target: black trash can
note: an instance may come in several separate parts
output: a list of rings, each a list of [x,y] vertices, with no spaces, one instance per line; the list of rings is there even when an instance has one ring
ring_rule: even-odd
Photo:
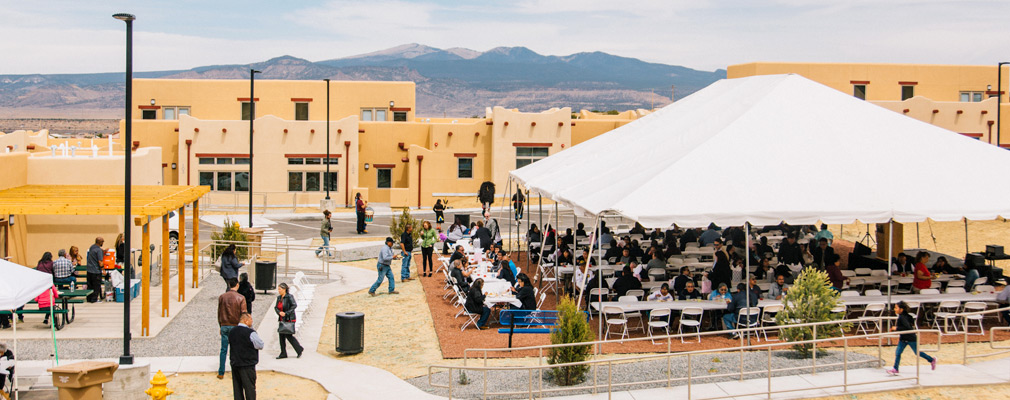
[[[277,284],[277,262],[257,261],[255,267],[255,290],[263,290],[264,292],[275,289]]]
[[[336,339],[335,341],[336,351],[343,354],[356,354],[363,351],[364,329],[364,314],[360,312],[342,312],[336,314]]]

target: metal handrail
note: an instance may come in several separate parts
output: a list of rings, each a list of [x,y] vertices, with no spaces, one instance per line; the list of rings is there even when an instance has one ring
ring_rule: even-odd
[[[599,382],[597,375],[598,368],[594,368],[593,381],[592,386],[564,387],[544,389],[541,384],[535,392],[539,397],[546,393],[592,389],[594,395],[598,389],[606,388],[609,399],[615,387],[662,383],[662,380],[614,383],[612,375],[613,364],[665,358],[670,366],[672,357],[687,357],[687,376],[674,378],[667,368],[667,387],[671,388],[673,382],[687,382],[688,399],[691,399],[693,374],[692,369],[692,359],[699,355],[714,353],[740,352],[742,357],[743,351],[768,351],[768,360],[767,369],[760,371],[744,371],[741,357],[741,372],[715,375],[706,375],[702,378],[710,378],[736,376],[741,380],[747,375],[765,374],[768,378],[767,390],[763,392],[711,397],[705,399],[715,399],[766,394],[770,398],[772,393],[782,393],[794,391],[842,387],[846,392],[849,386],[871,384],[901,380],[914,380],[919,384],[919,357],[915,357],[916,361],[916,376],[907,378],[890,378],[886,380],[852,383],[848,382],[848,358],[849,340],[878,338],[878,358],[874,360],[858,361],[853,364],[876,362],[880,366],[881,360],[880,353],[884,336],[894,336],[894,332],[878,332],[878,333],[787,342],[782,342],[683,352],[622,357],[603,360],[599,359],[559,364],[528,366],[450,366],[434,365],[428,367],[428,383],[431,387],[448,389],[448,398],[452,398],[454,370],[465,371],[481,371],[484,378],[483,398],[492,395],[515,395],[526,394],[530,399],[534,398],[533,381],[533,371],[538,371],[541,383],[544,369],[581,365],[598,366],[607,365],[608,373],[605,385]],[[772,372],[806,370],[806,367],[771,368],[771,350],[777,347],[811,344],[816,355],[816,343],[834,342],[843,341],[843,359],[841,363],[822,364],[821,367],[843,365],[843,384],[811,387],[800,389],[772,390]],[[527,391],[519,392],[487,392],[487,371],[524,371],[528,372],[530,381]],[[432,379],[435,370],[448,370],[448,385],[433,384]],[[937,346],[941,345],[938,329],[917,329],[901,333],[915,333],[918,339],[921,333],[937,333]],[[795,324],[817,327],[821,323]],[[816,364],[809,366],[812,372],[816,374]],[[670,335],[673,336],[695,336],[694,334]],[[586,342],[579,345],[586,345],[592,342]]]
[[[258,248],[262,250],[279,252],[283,251],[285,256],[284,265],[284,276],[290,275],[290,251],[307,250],[313,251],[322,246],[292,244],[286,241],[284,244],[276,243],[259,243],[244,241],[216,240],[211,240],[200,249],[200,257],[208,257],[208,262],[201,261],[200,265],[209,267],[214,265],[214,261],[210,260],[211,248],[223,244],[234,244],[238,247],[251,248]],[[333,261],[328,258],[324,257],[319,260],[322,264],[321,272],[325,274],[327,280],[330,276],[330,265]],[[332,244],[327,248],[333,251],[333,246]]]
[[[968,340],[967,317],[971,316],[982,315],[984,320],[985,315],[1006,311],[1010,311],[1010,306],[1000,308],[990,309],[979,311],[951,313],[952,317],[962,319],[963,332],[961,332],[963,336],[962,364],[967,366],[969,358],[979,358],[993,356],[1003,354],[1010,353],[1010,346],[1002,346],[996,345],[996,339],[995,332],[1000,331],[1010,331],[1010,327],[1002,327],[998,326],[989,328],[989,345],[991,349],[1000,351],[982,354],[967,355]]]

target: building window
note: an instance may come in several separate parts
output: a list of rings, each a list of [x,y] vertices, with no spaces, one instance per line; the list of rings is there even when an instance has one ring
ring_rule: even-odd
[[[391,188],[391,168],[376,168],[377,176],[377,188]]]
[[[168,106],[170,107],[163,107],[163,120],[176,120],[181,115],[189,115],[189,107]]]
[[[249,172],[234,172],[234,184],[235,182],[234,190],[236,191],[249,192]]]
[[[229,165],[233,164],[233,159],[231,158],[217,158],[216,160],[216,164],[221,165]]]
[[[853,85],[853,93],[854,97],[859,98],[857,99],[865,100],[866,96],[866,85],[862,84],[856,84],[858,85]]]
[[[215,160],[214,158],[202,157],[198,159],[200,161],[197,163],[202,164],[215,164]]]
[[[473,158],[458,158],[458,178],[473,178]]]
[[[214,172],[199,172],[199,185],[204,186],[210,186],[213,190],[214,184]]]
[[[979,91],[961,91],[960,94],[960,102],[981,102],[983,99],[983,92]]]
[[[220,191],[232,191],[232,172],[216,172],[216,182],[217,184],[215,190]]]
[[[549,149],[546,147],[516,147],[516,169],[520,168],[547,157],[549,153]]]
[[[156,119],[157,115],[157,111],[155,110],[142,110],[142,119],[147,120],[152,120]]]
[[[304,160],[306,165],[321,165],[322,158],[305,158]]]
[[[339,158],[337,157],[330,157],[332,158],[328,158],[326,163],[332,165],[338,165],[339,163]]]
[[[387,121],[387,110],[384,108],[367,108],[361,110],[361,121]]]
[[[323,190],[321,179],[326,173],[315,171],[289,171],[288,191],[293,192],[318,192]],[[336,171],[329,174],[329,183],[331,191],[336,191],[337,175]]]
[[[242,102],[241,107],[241,120],[250,120],[251,110],[251,103],[249,102]]]
[[[300,103],[295,103],[295,121],[305,121],[309,120],[309,103],[298,102]]]
[[[240,157],[236,158],[226,157],[198,157],[198,163],[207,165],[212,164],[222,165],[243,164],[247,165],[250,163],[250,159],[247,157]]]
[[[337,183],[339,182],[337,178],[338,177],[337,172],[331,172],[328,174],[324,173],[328,178],[325,183],[329,191],[338,191]]]
[[[397,111],[393,112],[393,121],[396,122],[406,122],[407,120],[407,112],[400,111]]]
[[[250,158],[235,158],[234,160],[234,164],[241,164],[246,165],[250,164]]]
[[[300,165],[304,164],[304,158],[288,158],[287,160],[289,165]]]
[[[901,87],[901,99],[902,101],[910,99],[910,98],[914,97],[914,86],[910,85],[904,85],[902,86]]]

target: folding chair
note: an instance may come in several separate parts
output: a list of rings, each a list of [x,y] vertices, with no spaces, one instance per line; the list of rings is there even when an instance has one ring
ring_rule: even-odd
[[[625,296],[633,296],[639,300],[643,300],[645,293],[643,289],[631,289],[631,290],[626,291]]]
[[[984,315],[982,314],[978,314],[974,315],[968,315],[964,316],[963,325],[965,332],[970,335],[969,324],[976,322],[979,328],[977,335],[984,335],[983,319]],[[966,312],[978,312],[985,311],[987,307],[984,302],[968,302],[964,304],[963,311]]]
[[[881,296],[883,295],[880,289],[869,289],[864,292],[865,297],[866,296]]]
[[[857,276],[867,276],[871,275],[872,271],[870,268],[858,268],[854,269],[854,271]]]
[[[894,293],[901,294],[912,294],[912,284],[914,281],[914,279],[910,277],[902,277],[897,280],[898,282],[897,288]]]
[[[698,334],[698,343],[700,343],[700,330],[702,325],[703,313],[704,313],[703,309],[694,307],[687,307],[682,310],[678,325],[678,334],[683,334],[684,327],[692,328],[696,330]],[[684,342],[683,336],[681,337],[682,344]]]
[[[765,328],[778,325],[775,316],[785,308],[781,303],[776,305],[771,305],[765,306],[762,312],[761,320],[761,324],[762,328]],[[767,334],[767,329],[762,329],[762,333],[764,336],[766,341],[769,341]],[[780,339],[776,339],[777,342]]]
[[[946,301],[941,301],[934,315],[934,327],[941,331],[941,335],[946,334],[951,334],[960,333],[957,326],[957,318],[952,314],[959,312],[960,307],[961,305],[959,301],[953,300],[948,300]],[[941,321],[943,321],[942,327],[941,325]]]
[[[885,311],[885,303],[872,303],[866,305],[866,307],[863,311],[861,318],[878,318],[882,316]],[[878,332],[882,332],[882,325],[879,319],[872,321],[860,321],[856,333],[858,334],[860,330],[865,334],[869,334],[875,331]]]
[[[629,312],[625,312],[624,315],[625,319],[630,322],[631,318],[638,318],[640,323],[638,327],[644,332],[645,332],[644,318],[642,312],[638,311],[633,311]],[[639,301],[638,297],[630,295],[625,295],[618,298],[618,303],[635,303]]]
[[[966,293],[964,287],[949,287],[945,290],[947,294],[962,294]]]
[[[467,326],[472,324],[478,331],[481,328],[477,325],[480,315],[476,315],[467,311],[465,305],[463,305],[461,313],[468,318],[461,327],[461,331],[464,331]]]
[[[738,329],[755,328],[760,327],[761,322],[760,318],[761,314],[761,309],[757,307],[751,307],[742,309],[737,311],[736,328]],[[754,334],[756,339],[760,340],[760,334]],[[751,335],[750,330],[745,335],[750,336]]]
[[[845,290],[840,293],[840,297],[844,298],[849,297],[857,297],[861,296],[859,292],[855,290]]]
[[[621,327],[621,340],[628,336],[627,327],[627,320],[624,316],[624,312],[620,307],[612,306],[604,306],[603,311],[604,317],[607,325],[607,329],[604,340],[608,340],[612,328],[617,327]]]
[[[652,309],[649,314],[650,315],[648,323],[648,333],[650,337],[653,337],[653,329],[663,329],[668,336],[669,334],[669,318],[671,314],[671,310],[666,308]],[[650,340],[653,344],[657,343],[652,339],[651,339]],[[666,319],[662,319],[662,317],[666,317]]]

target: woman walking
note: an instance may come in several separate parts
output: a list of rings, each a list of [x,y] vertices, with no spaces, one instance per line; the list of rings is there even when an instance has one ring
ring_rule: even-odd
[[[279,323],[278,330],[280,341],[281,352],[277,359],[283,359],[287,357],[285,340],[292,345],[296,352],[298,357],[300,358],[304,349],[294,336],[295,332],[296,312],[297,304],[293,295],[288,292],[289,287],[285,282],[278,285],[278,294],[276,304],[274,308],[279,318]]]
[[[244,272],[240,274],[239,281],[239,286],[237,292],[243,296],[246,299],[247,311],[252,314],[253,308],[252,304],[255,299],[255,291],[253,287],[250,283],[248,279],[248,274]]]
[[[226,283],[226,291],[230,288],[227,283],[229,278],[238,280],[238,270],[243,265],[239,262],[235,253],[236,251],[236,244],[229,244],[222,253],[221,258],[220,274]]]
[[[430,277],[434,271],[433,264],[433,252],[435,243],[437,239],[437,233],[435,229],[433,229],[429,221],[426,220],[422,222],[421,238],[422,262],[422,276],[426,277]]]
[[[936,369],[937,362],[936,358],[932,357],[925,353],[917,351],[917,335],[914,333],[907,333],[899,335],[899,342],[896,349],[894,367],[885,371],[891,375],[898,375],[901,356],[906,346],[910,347],[914,353],[918,355],[930,363],[932,370]],[[893,308],[894,313],[898,315],[897,326],[891,327],[891,331],[909,331],[917,329],[915,325],[913,317],[908,312],[908,306],[905,301],[899,301]]]

